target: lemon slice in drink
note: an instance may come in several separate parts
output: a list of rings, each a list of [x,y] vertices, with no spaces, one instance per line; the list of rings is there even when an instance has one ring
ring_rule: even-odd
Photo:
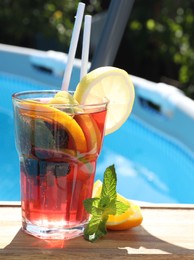
[[[132,110],[133,105],[135,96],[133,84],[129,75],[125,70],[113,67],[107,66],[105,67],[100,67],[88,73],[78,84],[75,92],[74,97],[80,104],[89,104],[102,102],[104,98],[107,98],[109,101],[107,112],[106,124],[105,129],[105,135],[109,134],[115,131],[122,126],[129,116]]]
[[[136,204],[134,202],[130,201],[118,193],[117,194],[117,200],[129,205],[129,209],[128,209],[123,213],[120,215],[109,215],[106,225],[107,229],[114,230],[124,230],[132,228],[138,226],[142,223],[143,219],[143,218],[140,207]],[[98,180],[94,183],[92,196],[95,197],[100,197],[101,192],[102,188],[102,182],[99,180]]]
[[[63,104],[78,105],[78,102],[74,99],[72,95],[66,91],[60,91],[56,93],[54,97],[55,98],[52,98],[49,102],[49,104]]]

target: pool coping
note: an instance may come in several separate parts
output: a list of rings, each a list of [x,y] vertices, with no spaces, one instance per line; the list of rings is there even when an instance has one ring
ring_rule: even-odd
[[[150,208],[154,208],[163,209],[161,208],[170,209],[194,209],[194,204],[188,204],[170,203],[155,203],[140,201],[133,200],[133,202],[139,205],[140,207],[145,208],[152,209]],[[21,202],[19,201],[0,201],[0,207],[19,207],[21,206]]]

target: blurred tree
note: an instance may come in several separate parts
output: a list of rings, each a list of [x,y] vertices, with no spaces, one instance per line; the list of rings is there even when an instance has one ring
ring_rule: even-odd
[[[194,11],[194,1],[190,0],[186,1],[182,0],[173,1],[169,0],[164,0],[158,1],[152,0],[146,1],[140,0],[136,0],[129,21],[115,64],[124,67],[129,73],[154,81],[164,81],[182,88],[189,96],[194,97],[194,72],[194,38],[193,34],[194,18],[193,9]]]
[[[168,0],[135,0],[129,21],[120,47],[114,65],[125,69],[131,74],[139,76],[156,82],[163,81],[177,86],[181,88],[190,96],[194,99],[194,37],[193,33],[194,21],[194,0],[178,0],[174,1]],[[52,49],[67,52],[72,32],[74,22],[74,18],[79,0],[44,0],[46,1],[38,0],[0,0],[0,21],[1,27],[0,42],[8,44],[34,48],[45,50]],[[86,6],[86,13],[94,15],[107,9],[111,0],[85,0]]]
[[[68,50],[70,39],[72,34],[72,30],[75,19],[74,19],[79,1],[80,0],[48,0],[44,1],[40,0],[32,0],[34,1],[26,0],[0,0],[0,21],[1,27],[0,42],[13,45],[35,48],[45,50],[52,49],[66,51]],[[102,11],[101,4],[102,0],[98,1],[93,0],[89,1],[84,1],[87,5],[86,12],[89,13],[94,14]]]
[[[43,49],[45,50],[51,48],[58,50],[65,50],[68,48],[72,30],[74,19],[75,13],[77,8],[78,0],[70,1],[72,0],[56,0],[58,1],[50,0],[45,1],[39,0],[16,0],[18,1],[10,0],[0,0],[0,18],[1,30],[0,41],[4,43],[21,46]]]

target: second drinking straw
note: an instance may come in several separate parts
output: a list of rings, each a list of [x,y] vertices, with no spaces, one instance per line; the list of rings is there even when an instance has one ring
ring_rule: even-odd
[[[81,67],[80,77],[80,81],[87,73],[88,67],[89,49],[90,43],[91,25],[92,18],[91,15],[85,15],[84,26],[83,40],[82,47]]]
[[[67,65],[66,66],[64,75],[61,89],[67,91],[69,86],[71,76],[73,65],[75,55],[77,47],[80,31],[83,17],[85,6],[85,4],[81,2],[80,2],[77,10],[75,22],[74,26],[71,40],[70,45],[67,61]]]

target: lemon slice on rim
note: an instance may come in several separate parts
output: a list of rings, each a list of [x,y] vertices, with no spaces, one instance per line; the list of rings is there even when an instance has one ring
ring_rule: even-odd
[[[74,98],[81,104],[89,104],[102,102],[104,98],[107,98],[109,101],[107,112],[106,124],[105,129],[105,135],[109,134],[115,131],[122,126],[129,116],[132,110],[133,105],[135,96],[134,87],[131,79],[128,73],[121,69],[109,66],[104,67],[100,67],[90,72],[85,76],[82,79],[77,86],[76,90],[74,94]]]
[[[118,193],[117,194],[117,200],[122,202],[130,206],[130,208],[120,215],[109,215],[106,225],[107,229],[114,230],[123,230],[132,228],[138,226],[142,223],[143,219],[143,218],[140,207],[136,204],[134,202],[130,201]],[[102,182],[99,180],[98,180],[94,183],[92,197],[100,197],[101,192],[102,188]]]

